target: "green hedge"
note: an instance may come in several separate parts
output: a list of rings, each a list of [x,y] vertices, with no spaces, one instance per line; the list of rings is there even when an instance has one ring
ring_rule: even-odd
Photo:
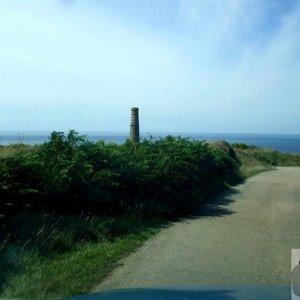
[[[101,142],[92,143],[83,136],[79,136],[75,131],[71,131],[66,135],[61,132],[53,132],[47,142],[39,146],[14,145],[0,149],[0,188],[1,200],[11,202],[14,207],[29,205],[40,208],[66,211],[81,210],[94,210],[106,212],[119,210],[139,209],[145,212],[152,213],[173,214],[190,212],[210,194],[213,188],[235,181],[239,178],[239,162],[231,146],[225,142],[216,143],[211,145],[204,142],[169,136],[158,140],[152,139],[144,140],[137,144],[129,141],[121,145]]]

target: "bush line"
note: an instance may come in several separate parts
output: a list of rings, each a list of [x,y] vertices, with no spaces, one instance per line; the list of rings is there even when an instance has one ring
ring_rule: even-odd
[[[137,144],[128,141],[121,145],[101,141],[94,143],[79,135],[75,131],[71,131],[66,135],[61,132],[52,132],[49,141],[39,146],[17,145],[6,147],[5,151],[0,149],[0,192],[2,203],[9,203],[16,209],[21,208],[25,205],[40,209],[64,212],[87,211],[108,213],[118,211],[139,210],[146,214],[176,215],[192,212],[210,193],[215,187],[236,182],[241,178],[239,171],[240,163],[233,148],[226,142],[211,145],[204,142],[169,136],[158,140],[144,140]]]

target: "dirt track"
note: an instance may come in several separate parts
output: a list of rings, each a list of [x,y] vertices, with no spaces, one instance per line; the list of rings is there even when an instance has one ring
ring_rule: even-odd
[[[212,201],[201,210],[199,217],[184,220],[164,229],[160,233],[149,240],[138,250],[122,261],[122,265],[94,290],[100,290],[116,288],[179,286],[222,284],[275,284],[290,285],[290,254],[292,248],[300,248],[300,168],[294,168],[284,168],[259,174],[251,178],[245,183],[234,188],[228,193]]]

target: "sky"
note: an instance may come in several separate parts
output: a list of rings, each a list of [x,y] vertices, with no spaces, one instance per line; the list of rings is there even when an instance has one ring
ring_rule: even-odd
[[[80,131],[128,131],[131,107],[140,107],[140,131],[145,132],[195,132],[238,133],[300,133],[300,1],[265,0],[233,1],[190,1],[184,0],[128,1],[46,0],[28,1],[0,0],[0,130],[34,130],[41,131],[74,129]]]

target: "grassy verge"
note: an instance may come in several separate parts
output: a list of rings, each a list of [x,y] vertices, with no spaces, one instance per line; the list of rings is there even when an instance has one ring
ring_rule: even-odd
[[[243,144],[234,144],[233,147],[241,164],[240,168],[240,172],[243,177],[247,178],[261,172],[270,170],[274,169],[278,166],[300,166],[300,154],[293,154],[283,153],[275,151],[269,149],[259,148],[254,146],[250,146]]]
[[[161,226],[167,223],[162,219],[147,220],[137,217],[124,216],[120,217],[102,217],[64,216],[30,213],[16,215],[9,220],[9,230],[15,229],[15,237],[8,245],[2,244],[2,266],[1,271],[2,297],[14,297],[29,299],[62,299],[69,296],[88,292],[106,276],[117,264],[121,258],[141,245],[145,240],[158,231]],[[18,224],[22,224],[22,228],[17,229]]]
[[[242,164],[240,168],[240,171],[243,177],[246,178],[250,177],[262,172],[271,170],[275,169],[275,166],[272,165],[267,163],[264,163],[253,158],[245,158],[247,159],[241,158]]]

